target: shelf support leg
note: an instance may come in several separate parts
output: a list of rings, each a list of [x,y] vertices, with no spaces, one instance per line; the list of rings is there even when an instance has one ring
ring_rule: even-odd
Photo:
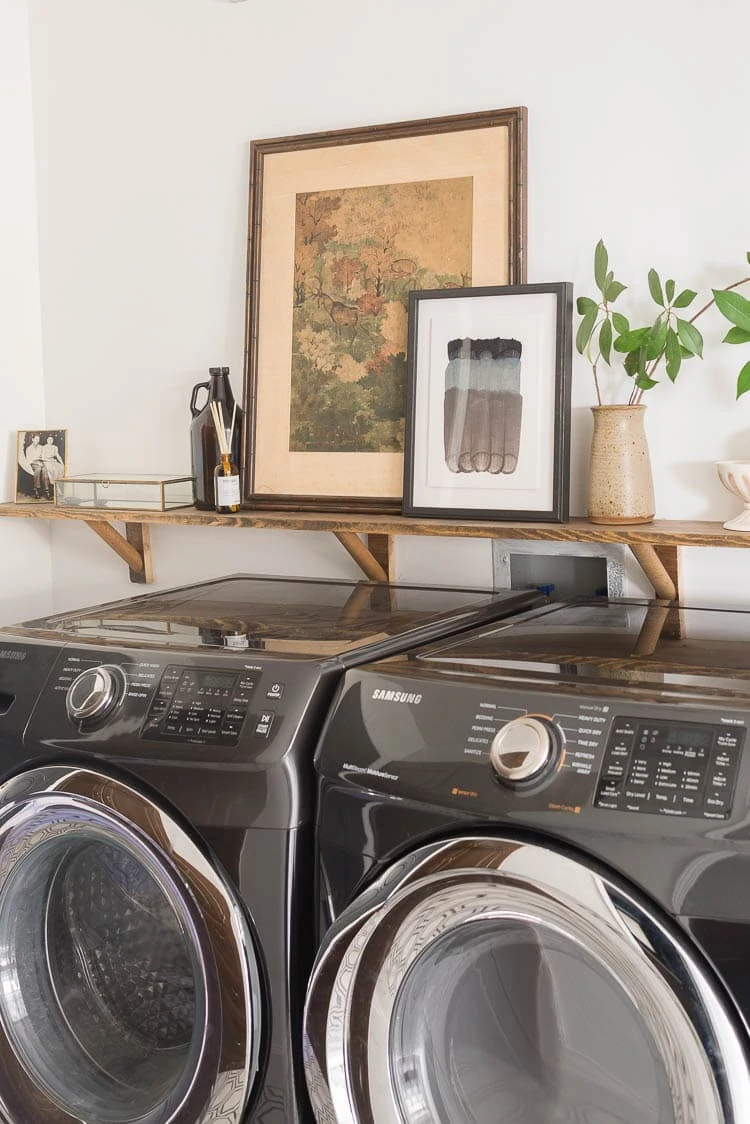
[[[128,565],[131,583],[146,584],[153,582],[149,529],[147,525],[126,522],[126,536],[121,535],[111,524],[103,522],[86,521],[86,525],[98,536]]]
[[[386,571],[368,547],[360,538],[357,533],[345,531],[333,531],[334,534],[341,544],[368,577],[372,580],[382,582],[388,582],[388,575]],[[379,538],[388,536],[375,536]]]
[[[630,549],[653,587],[657,598],[668,601],[677,600],[679,595],[678,574],[678,548],[673,546],[654,547],[650,544],[631,544]]]
[[[389,582],[394,580],[393,536],[387,534],[371,533],[366,536],[367,545],[370,552],[383,569]]]
[[[142,571],[130,569],[130,582],[141,584],[153,584],[153,571],[150,538],[150,527],[146,524],[126,522],[125,527],[127,541],[137,552],[143,563]]]

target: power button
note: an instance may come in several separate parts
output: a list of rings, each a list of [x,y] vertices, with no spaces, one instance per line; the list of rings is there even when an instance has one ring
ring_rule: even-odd
[[[266,697],[270,699],[281,699],[284,689],[284,684],[279,682],[273,682],[266,693]]]

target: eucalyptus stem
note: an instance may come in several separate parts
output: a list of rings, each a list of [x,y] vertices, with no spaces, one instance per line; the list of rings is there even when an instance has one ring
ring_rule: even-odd
[[[715,304],[715,298],[713,298],[697,312],[696,312],[689,322],[691,324],[714,304]],[[750,281],[750,275],[732,284],[725,287],[722,291],[727,292],[731,291]]]
[[[601,407],[602,403],[597,368],[598,363],[601,358],[601,351],[600,349],[595,359],[591,357],[590,340],[586,348],[586,357],[592,368],[593,377],[594,381],[597,400],[597,404]]]
[[[589,359],[591,363],[598,407],[602,405],[602,401],[597,368],[598,363],[602,356],[601,347],[598,353],[596,359],[592,361],[589,353]],[[604,313],[604,320],[610,320],[606,298],[604,295],[601,307]]]
[[[599,382],[598,377],[597,366],[598,362],[601,357],[601,350],[595,360],[591,362],[597,401],[597,405],[601,406],[602,402]]]
[[[696,312],[690,319],[688,323],[692,324],[704,313],[716,303],[714,296],[709,301]],[[728,292],[738,288],[746,283],[750,282],[750,276],[748,276],[725,287],[722,291]],[[644,389],[640,388],[635,396],[631,393],[629,404],[636,405],[640,404],[642,398],[644,393]],[[662,352],[653,362],[647,373],[649,379],[663,358],[664,352]],[[668,316],[671,315],[672,309],[671,304],[667,310]]]
[[[602,406],[602,402],[596,364],[595,362],[592,366],[593,375],[595,387],[597,401],[597,405]]]

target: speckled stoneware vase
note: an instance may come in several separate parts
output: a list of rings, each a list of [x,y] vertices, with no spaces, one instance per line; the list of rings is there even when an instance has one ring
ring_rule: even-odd
[[[644,428],[645,406],[608,405],[592,407],[594,421],[589,474],[589,504],[588,511],[590,522],[622,525],[645,523],[653,521],[655,508],[652,476],[648,446]]]

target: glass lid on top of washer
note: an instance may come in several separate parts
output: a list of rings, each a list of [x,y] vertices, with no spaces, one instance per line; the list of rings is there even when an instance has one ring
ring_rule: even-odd
[[[616,682],[620,686],[701,685],[702,690],[750,694],[750,611],[678,606],[645,600],[591,598],[550,605],[508,623],[501,629],[489,624],[453,640],[437,642],[413,654],[416,665],[476,672],[562,680]]]
[[[411,643],[423,642],[537,605],[543,600],[537,590],[491,592],[485,590],[386,584],[368,581],[356,582],[233,575],[233,576],[26,622],[21,628],[24,633],[105,644],[129,643],[160,648],[254,650],[295,658],[324,658],[356,653],[370,659]]]

